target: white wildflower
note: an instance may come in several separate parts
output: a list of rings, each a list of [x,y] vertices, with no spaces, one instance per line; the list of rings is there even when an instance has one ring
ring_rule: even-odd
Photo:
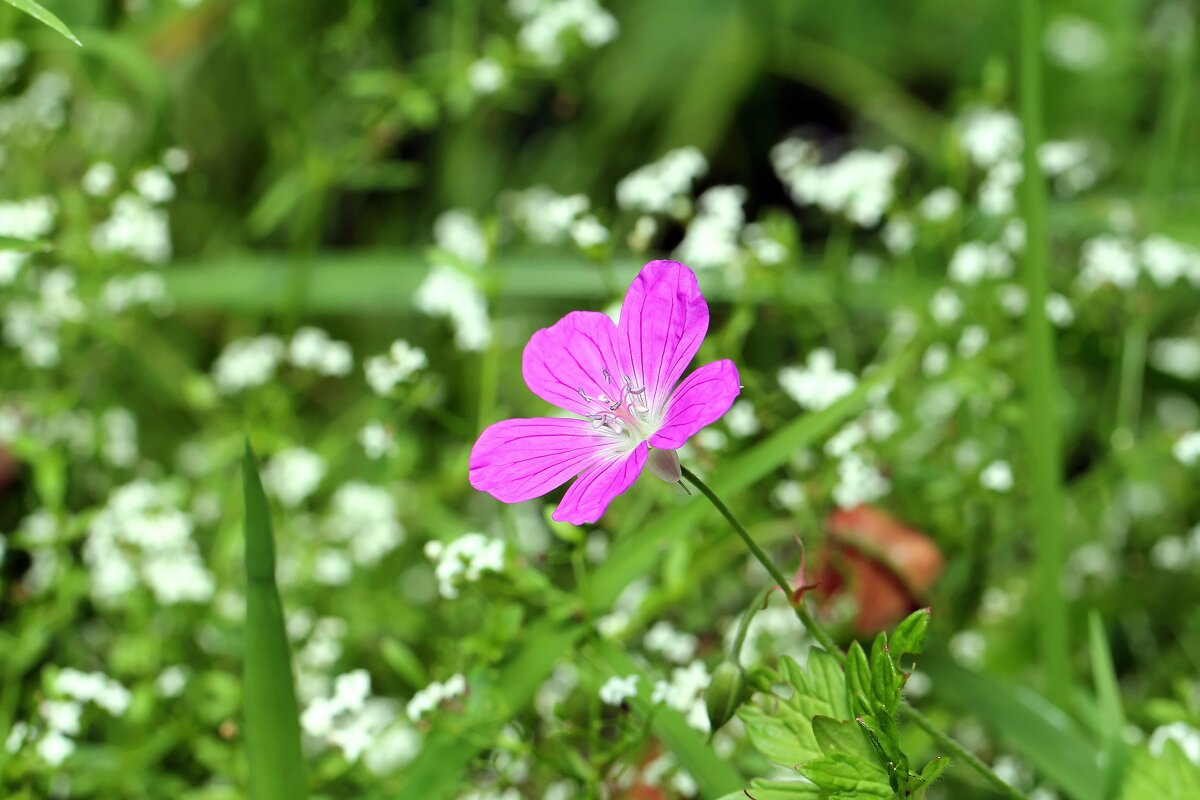
[[[317,454],[304,448],[292,448],[275,453],[262,471],[263,484],[265,489],[279,499],[284,506],[291,508],[297,507],[316,491],[325,475],[326,467],[325,460]]]
[[[997,460],[989,464],[981,473],[979,479],[981,485],[987,489],[999,493],[1006,493],[1012,489],[1014,482],[1012,470],[1008,462],[1003,460]]]
[[[481,351],[491,340],[491,324],[487,314],[486,304],[483,294],[469,277],[453,267],[437,264],[431,270],[417,291],[415,297],[416,308],[430,316],[449,318],[455,330],[455,343],[464,351]]]
[[[503,86],[506,78],[504,70],[500,63],[493,58],[485,57],[472,63],[468,71],[468,82],[474,92],[478,95],[484,96],[494,94]]]
[[[804,409],[814,411],[824,409],[852,391],[858,383],[856,377],[849,372],[837,370],[833,353],[829,350],[821,348],[810,353],[805,367],[786,367],[779,370],[778,378],[781,388]]]
[[[441,214],[434,223],[434,238],[438,247],[469,265],[481,266],[486,262],[488,254],[488,244],[483,230],[473,216],[461,209],[452,209]]]
[[[1093,21],[1074,15],[1058,15],[1046,26],[1044,36],[1044,46],[1048,57],[1063,67],[1080,72],[1093,70],[1105,62],[1109,54],[1108,41],[1102,28]]]
[[[98,162],[91,165],[84,175],[81,181],[82,187],[87,194],[97,197],[109,195],[115,185],[117,176],[116,171],[112,164],[105,162]]]
[[[677,209],[680,201],[689,195],[696,181],[707,172],[708,166],[706,159],[698,149],[690,147],[671,151],[655,162],[640,168],[624,178],[617,185],[616,193],[618,205],[624,210],[633,212],[670,214]]]
[[[961,200],[957,191],[950,187],[943,186],[933,190],[923,198],[918,207],[918,213],[927,221],[936,223],[948,220],[958,212],[961,206]]]
[[[395,340],[385,355],[375,356],[366,359],[364,366],[367,382],[375,393],[384,396],[390,395],[397,385],[406,381],[418,371],[426,367],[428,362],[425,352],[403,340]]]
[[[612,676],[606,680],[599,690],[599,698],[604,704],[612,706],[619,706],[637,695],[637,684],[640,678],[636,673],[625,677]]]
[[[353,364],[352,352],[349,344],[343,341],[334,340],[323,330],[308,325],[297,330],[288,346],[288,357],[292,364],[300,368],[311,370],[325,376],[345,376],[351,371]]]
[[[968,155],[975,164],[984,168],[990,168],[1004,161],[1018,158],[1022,148],[1022,134],[1019,122],[1012,114],[1006,111],[986,108],[976,108],[966,112],[960,122],[960,140]]]
[[[436,541],[426,542],[425,555],[436,563],[435,570],[441,596],[447,598],[458,597],[458,584],[462,582],[475,582],[486,572],[502,572],[504,568],[505,544],[503,540],[490,538],[481,533],[468,533],[446,544]]]
[[[214,363],[212,370],[215,383],[220,392],[230,394],[265,384],[274,377],[277,367],[284,355],[284,345],[280,339],[270,334],[256,337],[236,340],[228,344]]]
[[[705,191],[697,201],[698,213],[689,225],[676,253],[681,260],[698,269],[728,266],[734,263],[739,253],[738,244],[745,218],[742,207],[746,199],[746,190],[739,186],[716,186]]]

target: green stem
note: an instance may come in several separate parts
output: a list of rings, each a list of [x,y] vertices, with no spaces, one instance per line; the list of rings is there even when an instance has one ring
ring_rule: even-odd
[[[751,623],[754,617],[765,605],[770,592],[775,588],[768,586],[757,594],[751,604],[744,613],[739,623],[734,642],[730,652],[730,658],[735,664],[739,662],[741,651]]]
[[[828,633],[821,628],[807,611],[802,600],[794,599],[794,589],[786,576],[735,517],[729,509],[703,481],[686,467],[681,467],[683,476],[699,490],[714,506],[729,523],[755,557],[766,570],[792,606],[797,616],[810,635],[827,651],[844,660],[844,653]]]
[[[1125,335],[1122,353],[1116,422],[1113,433],[1112,443],[1116,449],[1124,450],[1131,446],[1136,436],[1141,406],[1142,388],[1144,376],[1149,322],[1142,309],[1134,308]]]
[[[1025,448],[1027,452],[1033,528],[1036,542],[1035,593],[1039,624],[1038,635],[1040,656],[1049,698],[1061,707],[1069,702],[1070,680],[1070,642],[1067,609],[1059,583],[1065,561],[1065,518],[1061,484],[1060,391],[1055,361],[1053,332],[1044,310],[1048,287],[1048,241],[1045,180],[1036,154],[1043,139],[1041,55],[1042,37],[1039,0],[1021,0],[1019,7],[1020,37],[1020,110],[1024,130],[1022,208],[1027,234],[1024,275],[1029,311],[1025,315],[1025,343],[1027,363],[1025,407]]]
[[[1026,795],[1005,782],[997,775],[981,760],[952,738],[939,730],[925,715],[910,705],[902,704],[900,708],[901,714],[913,722],[941,747],[976,771],[994,788],[1003,796],[1017,800],[1028,800]]]
[[[804,606],[802,599],[796,601],[791,585],[782,571],[759,545],[718,496],[697,476],[685,466],[681,466],[682,475],[700,491],[722,515],[783,592],[806,630],[825,650],[841,661],[845,661],[845,653],[832,638],[812,617]],[[901,712],[921,728],[942,747],[976,771],[1003,795],[1014,800],[1029,800],[1026,796],[1007,784],[983,762],[946,734],[937,729],[929,719],[911,706],[901,705]],[[745,616],[738,631],[734,651],[735,657],[740,648],[754,610],[761,604],[760,595]]]

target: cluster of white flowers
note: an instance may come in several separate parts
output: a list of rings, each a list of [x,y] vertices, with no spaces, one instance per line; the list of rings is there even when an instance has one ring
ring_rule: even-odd
[[[9,286],[15,282],[27,258],[26,254],[14,251],[0,250],[0,286]]]
[[[360,669],[335,678],[331,695],[314,697],[302,712],[300,722],[305,734],[339,749],[346,761],[353,763],[362,760],[375,774],[383,774],[409,763],[420,750],[420,737],[410,726],[399,719],[399,705],[389,699],[372,696],[369,673]]]
[[[4,312],[4,339],[11,346],[18,349],[25,363],[32,367],[45,368],[56,365],[60,358],[59,333],[64,324],[81,320],[85,307],[76,294],[76,277],[74,271],[61,267],[43,272],[39,277],[36,295],[33,299],[21,298],[10,302]]]
[[[1094,185],[1099,177],[1099,172],[1091,149],[1085,141],[1046,141],[1038,148],[1038,158],[1046,177],[1052,180],[1054,189],[1060,194],[1069,196],[1085,190]]]
[[[576,222],[588,212],[590,205],[588,198],[581,194],[567,196],[559,195],[545,186],[535,186],[522,191],[509,192],[503,196],[502,203],[508,215],[521,230],[533,241],[540,244],[557,244],[566,240]]]
[[[98,253],[127,255],[152,264],[162,264],[170,258],[172,252],[168,214],[140,194],[127,194],[117,196],[113,204],[110,216],[93,228],[91,236],[92,246]]]
[[[848,508],[867,503],[875,502],[887,494],[891,488],[890,482],[870,459],[859,451],[848,453],[838,464],[837,469],[838,482],[833,491],[834,501],[842,508]]]
[[[743,241],[754,258],[762,264],[770,266],[782,263],[788,255],[788,250],[786,246],[772,235],[762,223],[750,223],[743,228]]]
[[[1020,158],[1023,144],[1023,136],[1019,121],[1010,112],[983,107],[977,107],[966,110],[959,122],[959,135],[961,144],[973,163],[982,168],[987,169]]]
[[[180,506],[180,493],[174,486],[139,480],[119,487],[110,494],[105,505],[92,520],[83,549],[83,556],[90,573],[92,595],[98,602],[111,602],[123,597],[143,581],[159,602],[167,604],[208,601],[214,593],[214,580],[204,565],[193,537],[193,520]]]
[[[893,147],[881,151],[852,150],[834,161],[822,164],[817,146],[811,142],[792,137],[776,145],[771,152],[771,160],[775,171],[797,204],[816,205],[829,214],[841,214],[859,226],[872,227],[880,222],[894,199],[894,181],[905,161],[902,152]]]
[[[263,385],[272,379],[285,354],[285,345],[277,336],[267,334],[233,341],[228,344],[213,364],[212,373],[217,388],[221,393],[230,394]]]
[[[693,146],[670,151],[657,161],[635,170],[617,184],[616,195],[618,206],[626,211],[653,214],[670,214],[676,216],[683,216],[688,205],[688,199],[697,180],[707,172],[708,164],[703,154]]]
[[[504,68],[496,59],[489,57],[483,57],[472,63],[468,70],[468,83],[473,91],[478,95],[485,96],[493,94],[503,87],[506,77]]]
[[[1074,71],[1083,72],[1095,69],[1105,62],[1109,54],[1108,41],[1102,28],[1094,22],[1085,18],[1073,15],[1060,15],[1052,19],[1046,27],[1044,37],[1044,45],[1047,56],[1060,66]]]
[[[664,620],[656,623],[645,635],[643,645],[646,651],[662,655],[666,660],[679,664],[689,663],[694,657],[698,644],[698,638],[693,634],[677,630],[672,624]]]
[[[1191,571],[1200,567],[1200,524],[1196,524],[1186,538],[1181,536],[1169,536],[1158,540],[1151,550],[1150,557],[1152,562],[1159,568],[1173,571]]]
[[[778,374],[778,380],[781,387],[793,400],[806,410],[815,411],[826,408],[853,390],[857,384],[857,378],[851,373],[837,369],[834,355],[830,350],[822,348],[810,352],[805,367],[783,367]]]
[[[136,306],[145,306],[159,314],[169,312],[173,304],[162,276],[153,272],[144,272],[131,275],[112,277],[105,282],[100,297],[100,304],[107,312],[116,315]]]
[[[16,72],[25,61],[27,54],[27,48],[20,41],[12,39],[0,40],[0,88],[6,87],[14,78]]]
[[[1200,380],[1200,337],[1168,337],[1155,340],[1149,347],[1149,361],[1156,369],[1186,381]]]
[[[688,725],[699,731],[706,733],[711,730],[703,695],[712,679],[703,661],[696,660],[684,667],[679,667],[672,670],[670,681],[659,680],[655,683],[651,700],[654,704],[663,703],[685,715]]]
[[[970,669],[978,669],[982,667],[986,655],[987,643],[985,637],[979,632],[968,628],[953,635],[949,643],[949,650],[952,657],[961,665]]]
[[[164,167],[154,166],[136,172],[132,178],[132,184],[136,192],[144,199],[153,204],[162,204],[174,199],[176,191],[174,181]]]
[[[435,264],[417,291],[414,299],[417,309],[430,316],[444,317],[450,320],[455,330],[455,342],[459,348],[469,351],[480,351],[491,342],[492,332],[484,295],[472,278],[454,267],[442,264]]]
[[[922,218],[933,223],[943,222],[954,216],[959,210],[961,206],[961,199],[957,191],[950,187],[943,186],[931,191],[923,198],[918,206],[918,212]]]
[[[67,102],[72,88],[70,79],[61,72],[47,71],[39,74],[31,80],[24,93],[13,98],[0,101],[0,138],[19,131],[36,134],[56,130],[62,127],[67,118]]]
[[[316,491],[324,477],[327,469],[325,461],[321,456],[304,448],[297,447],[280,451],[273,456],[262,471],[262,480],[265,490],[274,495],[285,507],[294,508],[300,505]]]
[[[462,209],[453,209],[440,214],[434,225],[434,238],[437,246],[468,265],[476,267],[481,266],[486,262],[488,255],[488,244],[483,230],[472,215]]]
[[[52,693],[57,696],[41,700],[38,706],[38,713],[44,728],[40,730],[22,721],[14,723],[5,741],[6,750],[11,753],[18,751],[27,741],[38,740],[34,751],[47,765],[57,767],[75,752],[75,741],[71,738],[81,733],[84,704],[91,703],[114,716],[123,716],[131,701],[130,692],[120,683],[101,673],[85,673],[67,667],[59,672],[52,687]]]
[[[345,376],[351,371],[353,364],[353,356],[351,348],[347,342],[334,340],[324,330],[311,326],[307,326],[299,328],[292,338],[288,347],[288,358],[294,366],[311,370],[325,376]]]
[[[637,696],[637,686],[640,676],[636,674],[631,674],[625,677],[613,676],[608,678],[599,689],[599,698],[604,704],[612,706],[620,706],[628,700]]]
[[[600,634],[607,638],[617,638],[626,632],[649,592],[649,581],[643,578],[630,583],[619,595],[610,612],[596,621],[597,628]],[[607,540],[599,538],[589,538],[588,545],[591,550],[593,541],[604,546],[594,548],[606,552]]]
[[[1160,726],[1151,733],[1148,742],[1148,746],[1152,754],[1157,757],[1161,757],[1168,742],[1173,742],[1178,746],[1188,760],[1200,767],[1200,731],[1187,723],[1180,721]]]
[[[361,482],[351,481],[340,487],[334,494],[324,521],[324,530],[331,540],[347,543],[356,563],[365,566],[372,566],[404,541],[405,530],[397,518],[396,502],[386,489]]]
[[[393,433],[382,422],[375,420],[365,425],[359,432],[358,440],[368,458],[375,460],[394,453],[397,448]]]
[[[117,179],[117,173],[115,167],[109,162],[96,162],[90,166],[81,179],[81,186],[88,195],[95,197],[107,196],[115,187]]]
[[[1183,465],[1190,467],[1200,464],[1200,430],[1194,430],[1184,434],[1174,443],[1172,451],[1176,459]]]
[[[0,202],[0,236],[30,240],[40,239],[48,235],[53,228],[58,209],[57,202],[50,196],[39,196],[20,201],[12,201]]]
[[[963,311],[963,302],[953,288],[943,286],[934,294],[929,303],[930,314],[939,325],[946,326],[951,325],[959,319]]]
[[[564,58],[564,36],[573,32],[587,47],[598,48],[615,39],[619,29],[617,20],[595,0],[509,0],[510,12],[523,23],[517,38],[520,46],[544,65],[550,66],[559,64]]]
[[[125,408],[113,408],[104,412],[100,419],[100,428],[103,433],[103,443],[101,454],[104,460],[112,466],[126,468],[134,466],[138,456],[138,430],[136,417]]]
[[[375,393],[382,396],[390,395],[397,385],[406,381],[418,371],[426,367],[428,362],[425,352],[403,340],[395,340],[386,354],[369,357],[363,362],[367,382]]]
[[[677,256],[692,267],[700,269],[734,265],[739,255],[739,241],[745,221],[743,206],[746,200],[746,190],[739,186],[716,186],[705,191],[698,199],[698,213],[688,226],[683,240],[677,249]]]
[[[449,599],[459,596],[459,584],[478,581],[484,572],[502,572],[504,568],[505,544],[503,540],[490,538],[481,533],[467,533],[447,544],[436,540],[427,542],[424,548],[425,555],[432,561],[436,562],[435,569],[440,596]]]
[[[998,245],[972,241],[961,244],[956,250],[951,259],[948,270],[949,276],[955,282],[967,285],[977,284],[985,279],[1002,279],[1010,277],[1013,272],[1012,258],[1004,248]]]
[[[1081,256],[1081,269],[1076,280],[1083,291],[1094,291],[1108,284],[1122,290],[1134,289],[1142,272],[1159,288],[1168,288],[1183,278],[1195,286],[1200,286],[1200,250],[1181,244],[1161,235],[1150,236],[1137,246],[1126,238],[1107,234],[1092,238],[1084,243]]]
[[[407,716],[411,721],[416,722],[435,709],[447,700],[462,696],[467,692],[467,684],[465,678],[462,674],[455,674],[443,682],[435,681],[413,695],[406,707]]]
[[[1003,460],[997,460],[990,463],[980,474],[980,484],[987,489],[999,493],[1005,493],[1010,491],[1014,484],[1014,479],[1012,469],[1008,462]]]

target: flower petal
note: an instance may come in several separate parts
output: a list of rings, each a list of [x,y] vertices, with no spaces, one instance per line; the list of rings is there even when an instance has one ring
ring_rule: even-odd
[[[523,375],[530,390],[543,399],[565,410],[585,416],[602,409],[599,401],[590,403],[580,396],[580,389],[593,399],[605,395],[614,401],[622,399],[620,363],[616,355],[617,328],[608,316],[598,312],[575,311],[565,316],[551,327],[537,331],[531,338],[523,353]]]
[[[605,460],[583,473],[567,491],[552,516],[553,520],[579,525],[598,521],[612,500],[631,486],[636,480],[645,464],[649,447],[643,441],[633,450]]]
[[[693,435],[725,414],[740,393],[739,375],[733,361],[721,360],[701,367],[688,376],[670,396],[665,409],[663,422],[659,429],[648,441],[654,448],[673,449],[680,447]]]
[[[609,433],[593,430],[589,421],[579,419],[534,418],[504,420],[487,428],[475,443],[469,461],[469,477],[471,485],[503,502],[514,503],[540,496],[556,488],[594,463],[601,460],[620,443]]]
[[[700,347],[708,328],[709,312],[695,275],[690,268],[678,262],[661,260],[647,263],[633,282],[626,296],[620,315],[618,349],[623,376],[630,375],[638,387],[647,389],[648,406],[653,410],[660,408]]]

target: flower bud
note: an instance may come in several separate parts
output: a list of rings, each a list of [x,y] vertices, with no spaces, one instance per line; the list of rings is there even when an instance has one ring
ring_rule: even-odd
[[[650,451],[647,462],[650,471],[656,476],[669,483],[676,483],[683,479],[679,459],[676,450],[671,450],[655,448]]]
[[[714,671],[709,685],[705,693],[705,702],[711,731],[715,732],[729,720],[746,698],[747,690],[744,672],[737,664],[731,661],[724,661]]]

